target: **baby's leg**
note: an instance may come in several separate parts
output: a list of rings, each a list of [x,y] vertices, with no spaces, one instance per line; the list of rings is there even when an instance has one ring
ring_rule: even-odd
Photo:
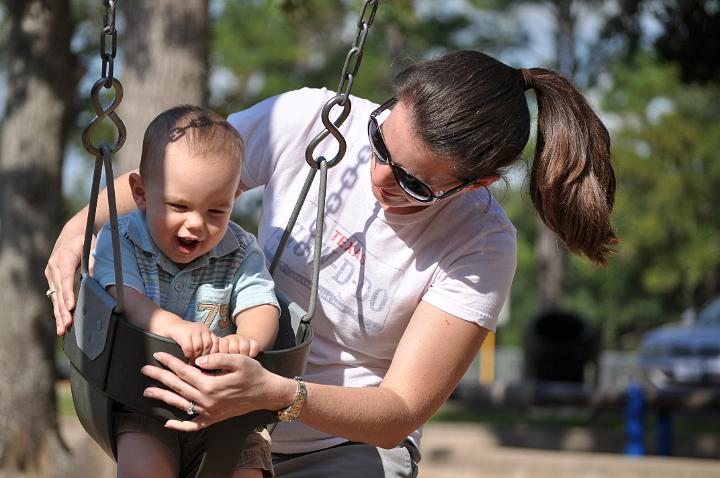
[[[178,477],[179,467],[178,458],[175,450],[171,448],[159,438],[147,433],[127,431],[119,434],[117,438],[117,478],[142,478],[150,476],[158,478],[174,478]]]
[[[231,478],[263,478],[263,471],[258,468],[237,468],[231,476]]]
[[[240,454],[238,466],[230,478],[267,478],[273,476],[272,466],[271,445],[271,439],[269,434],[264,427],[260,427],[248,434],[243,444],[243,448]]]

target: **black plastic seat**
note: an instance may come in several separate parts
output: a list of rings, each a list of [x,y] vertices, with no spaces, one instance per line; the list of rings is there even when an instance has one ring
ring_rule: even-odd
[[[147,364],[160,365],[153,359],[153,353],[163,351],[185,360],[178,345],[171,340],[146,332],[131,324],[115,312],[116,300],[90,276],[82,278],[73,325],[64,335],[63,348],[70,361],[70,377],[73,400],[78,417],[85,430],[112,459],[116,459],[116,445],[112,429],[112,413],[120,404],[140,412],[165,418],[189,419],[185,412],[159,401],[143,397],[143,391],[146,387],[159,384],[140,373],[140,369]],[[260,410],[215,424],[207,429],[207,445],[196,478],[226,477],[231,474],[247,433],[259,426],[277,421],[275,411]],[[313,334],[311,326],[300,321],[306,314],[300,306],[291,302],[280,292],[276,290],[282,311],[278,336],[273,350],[259,354],[257,359],[266,369],[286,377],[301,376],[304,372],[308,353]]]

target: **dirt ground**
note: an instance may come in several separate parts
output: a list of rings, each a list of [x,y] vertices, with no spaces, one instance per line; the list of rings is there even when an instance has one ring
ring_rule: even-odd
[[[420,467],[419,478],[619,478],[720,478],[720,461],[709,459],[670,458],[652,457],[629,458],[619,454],[548,450],[543,450],[504,445],[498,434],[482,424],[431,423],[426,426],[423,438],[423,457]],[[75,417],[63,417],[61,421],[62,432],[68,444],[74,452],[71,458],[62,464],[63,472],[58,476],[73,477],[112,478],[115,474],[114,464],[84,432]],[[582,447],[584,438],[579,434],[565,438],[569,448]]]
[[[720,478],[720,464],[719,460],[645,456],[634,458],[616,454],[561,450],[544,450],[500,445],[497,434],[480,424],[462,424],[430,423],[425,430],[422,443],[423,457],[420,466],[419,478],[605,478]],[[582,447],[585,437],[580,433],[567,438],[569,448]]]

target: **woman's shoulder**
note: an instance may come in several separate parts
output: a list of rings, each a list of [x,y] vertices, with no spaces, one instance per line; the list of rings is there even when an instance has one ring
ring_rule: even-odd
[[[464,194],[448,208],[443,211],[446,219],[442,221],[453,225],[454,232],[451,236],[458,254],[462,255],[471,253],[475,251],[483,254],[490,250],[506,255],[514,255],[516,247],[516,229],[499,203],[487,190],[484,189]]]
[[[479,232],[486,234],[491,233],[507,233],[515,236],[516,230],[503,208],[497,200],[488,189],[483,188],[463,195],[455,205],[454,215],[458,215],[461,219]]]
[[[235,126],[253,117],[260,117],[267,116],[280,119],[283,123],[293,122],[293,118],[299,120],[318,117],[324,105],[330,100],[336,96],[336,92],[323,88],[304,87],[304,88],[289,91],[272,96],[244,110],[228,115],[228,121]],[[362,114],[368,113],[378,106],[375,102],[351,95],[351,113],[358,111]]]

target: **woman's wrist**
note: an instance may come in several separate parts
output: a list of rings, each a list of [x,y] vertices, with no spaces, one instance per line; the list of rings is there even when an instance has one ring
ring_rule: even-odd
[[[276,379],[275,382],[272,386],[271,392],[268,396],[273,397],[267,409],[275,411],[283,410],[290,406],[295,400],[298,388],[297,383],[294,379],[275,375]]]

